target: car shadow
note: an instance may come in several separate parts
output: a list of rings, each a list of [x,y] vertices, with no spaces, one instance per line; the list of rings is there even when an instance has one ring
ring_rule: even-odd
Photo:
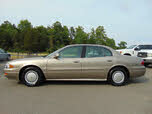
[[[46,81],[40,86],[54,85],[112,85],[107,81]],[[139,77],[141,78],[130,79],[128,83],[126,85],[134,84],[138,84],[145,83],[149,82],[149,79],[145,77]]]
[[[110,84],[106,81],[45,81],[42,85],[42,86],[51,85],[106,85]]]
[[[146,68],[152,68],[152,65],[148,65],[150,66],[146,66]]]
[[[145,83],[149,82],[149,78],[145,77],[138,77],[140,78],[130,79],[131,80],[127,83],[130,84],[138,84]]]

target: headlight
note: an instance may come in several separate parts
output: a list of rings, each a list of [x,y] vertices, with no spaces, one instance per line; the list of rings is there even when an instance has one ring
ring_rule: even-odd
[[[14,66],[8,63],[5,65],[5,68],[14,68]]]
[[[148,57],[152,57],[152,53],[148,53],[147,55]]]

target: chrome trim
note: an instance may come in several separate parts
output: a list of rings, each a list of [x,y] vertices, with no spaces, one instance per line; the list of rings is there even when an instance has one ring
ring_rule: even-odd
[[[45,80],[52,81],[107,81],[107,79],[47,79]]]

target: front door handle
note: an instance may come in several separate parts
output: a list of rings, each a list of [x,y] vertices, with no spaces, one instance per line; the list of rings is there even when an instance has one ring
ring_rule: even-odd
[[[107,60],[107,62],[112,62],[112,60]]]
[[[74,63],[80,63],[80,61],[74,61]]]

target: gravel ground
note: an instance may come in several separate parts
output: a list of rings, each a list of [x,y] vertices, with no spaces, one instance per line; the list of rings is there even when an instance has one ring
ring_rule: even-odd
[[[0,114],[57,114],[152,114],[152,68],[147,68],[145,76],[133,80],[132,79],[128,85],[119,87],[115,87],[110,85],[105,82],[49,82],[45,82],[43,86],[35,87],[30,88],[18,83],[14,80],[9,80],[3,76],[0,77]],[[5,62],[0,62],[0,69],[4,67]],[[0,73],[2,74],[3,71],[1,70]]]

